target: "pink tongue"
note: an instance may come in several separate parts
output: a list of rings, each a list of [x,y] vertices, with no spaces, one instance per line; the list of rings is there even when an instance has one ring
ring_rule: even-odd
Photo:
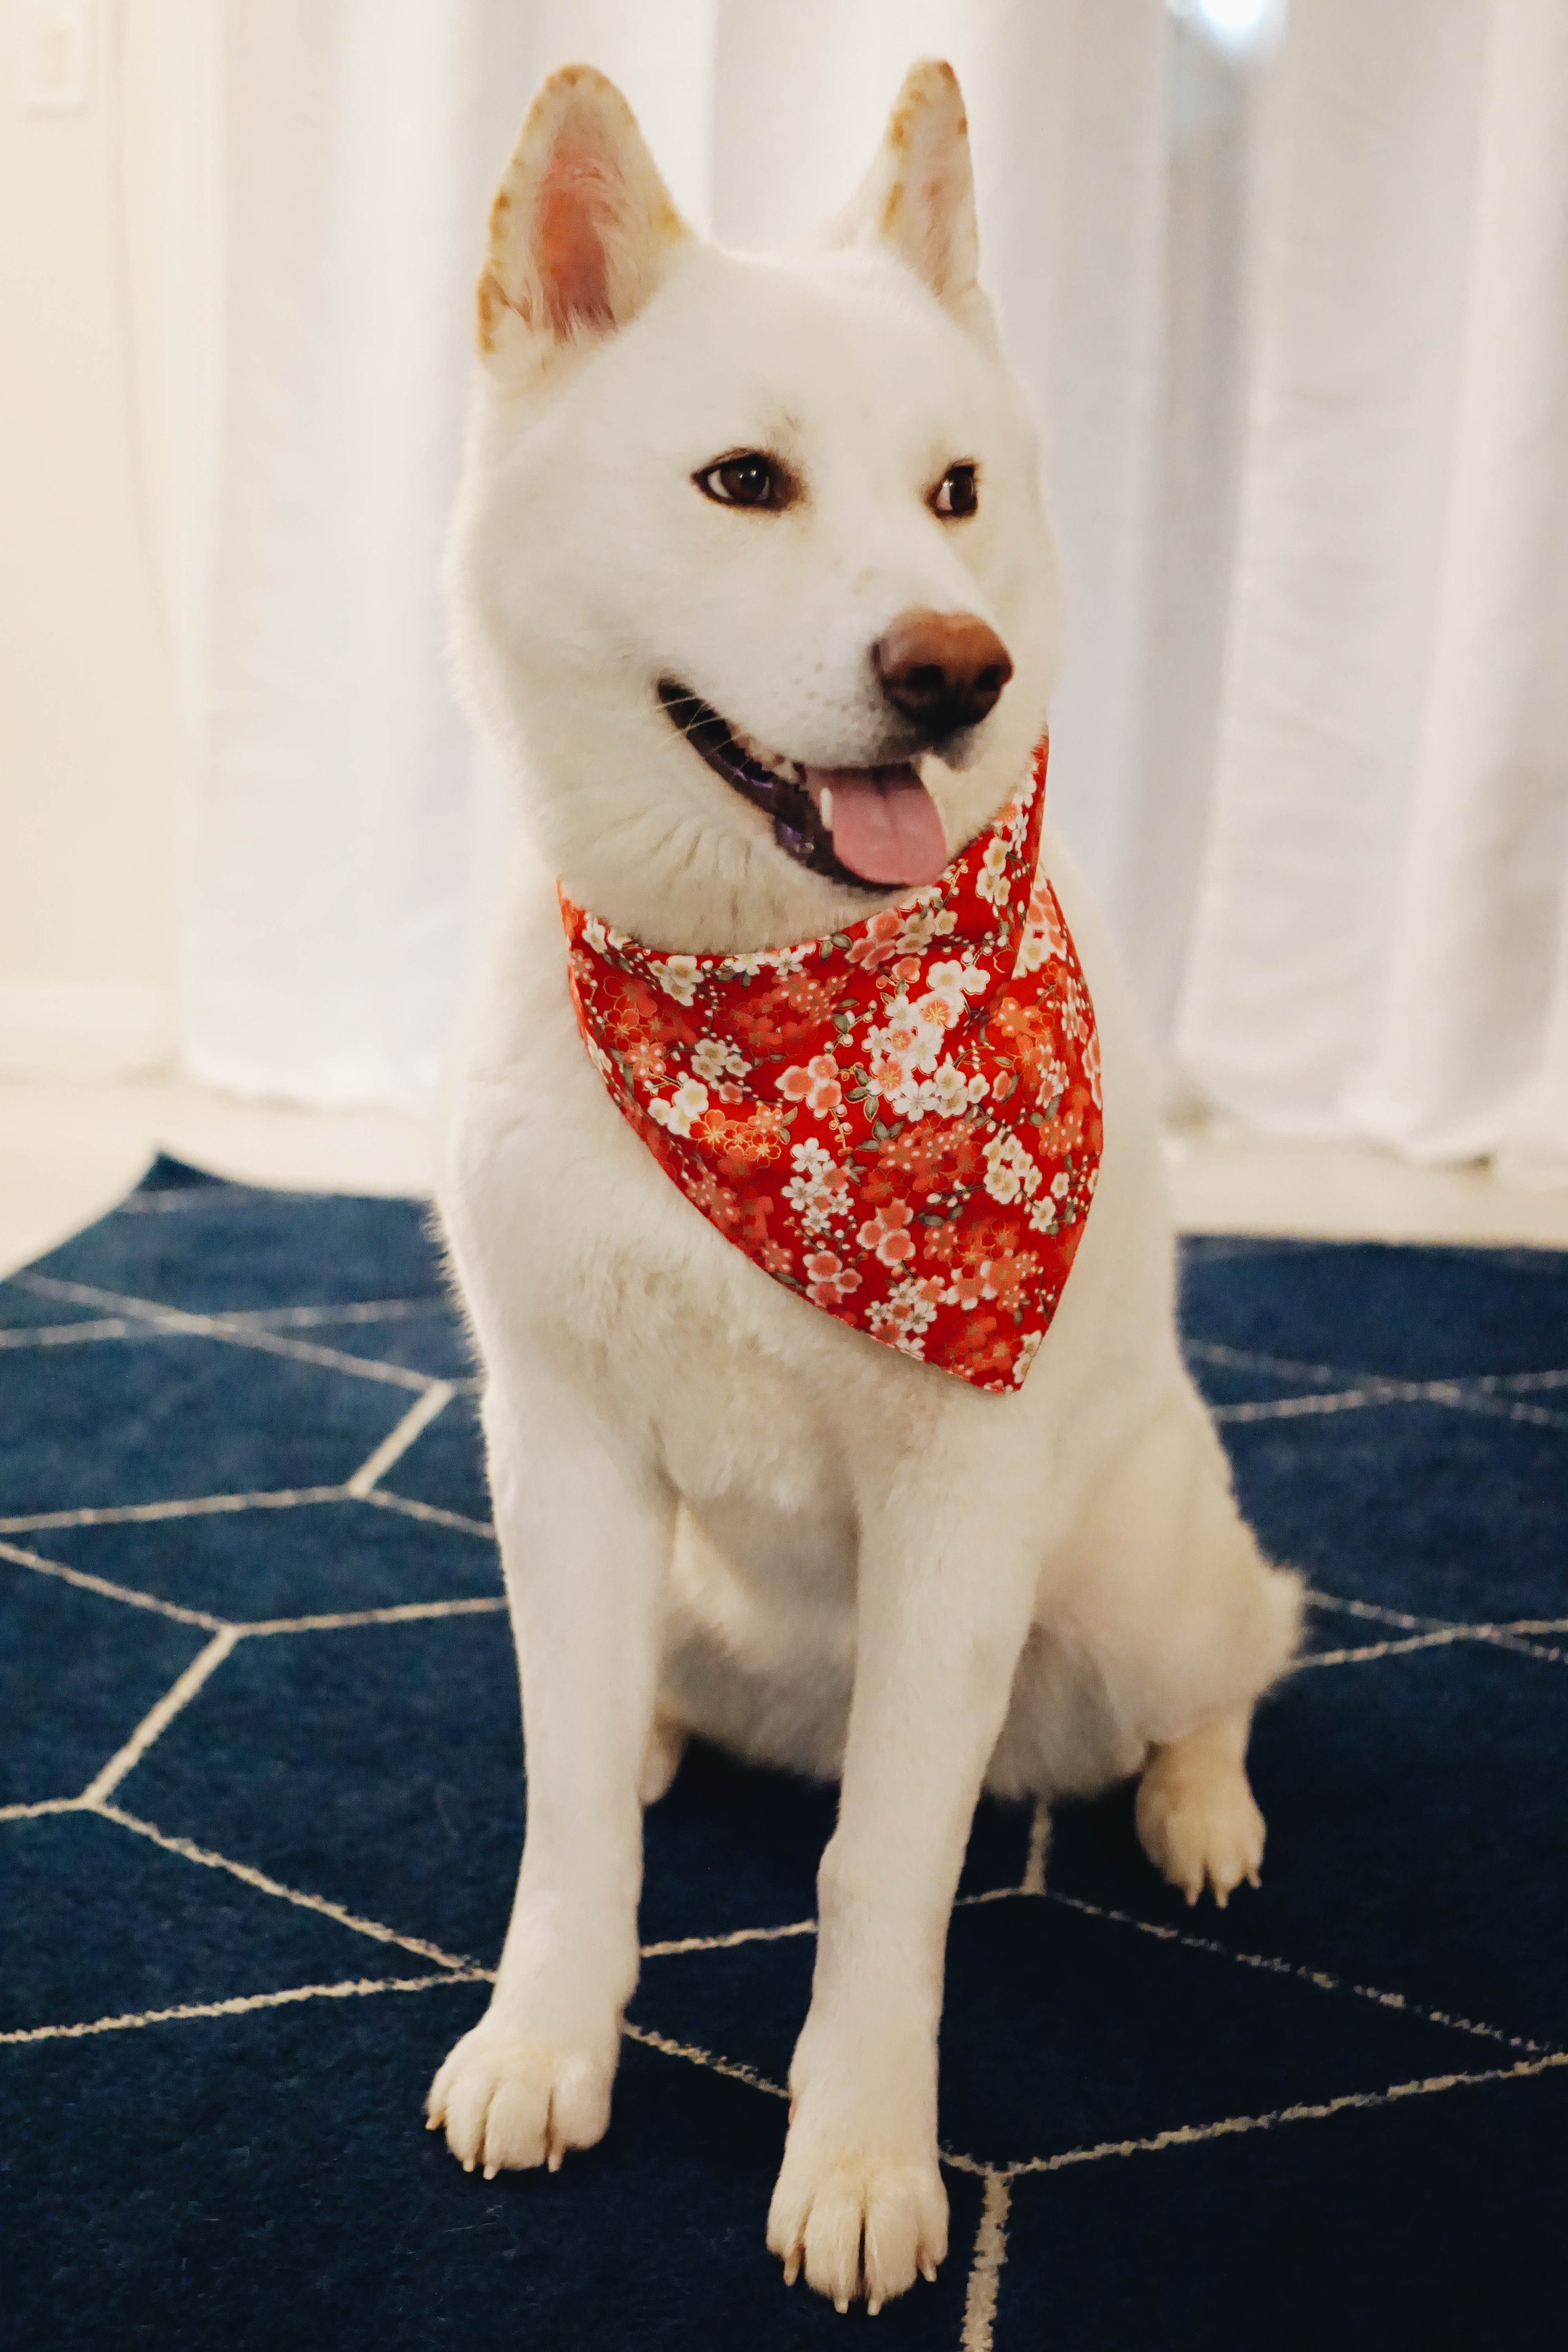
[[[891,885],[923,885],[938,878],[950,860],[943,827],[935,803],[910,767],[870,769],[806,769],[804,781],[819,806],[825,791],[831,793],[829,820],[835,854],[844,866],[866,880]]]

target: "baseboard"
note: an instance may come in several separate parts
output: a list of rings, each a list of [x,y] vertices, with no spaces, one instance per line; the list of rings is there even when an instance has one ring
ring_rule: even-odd
[[[145,983],[0,979],[0,1076],[92,1077],[131,1075],[163,1067],[171,1058],[174,1042],[173,1007],[168,992]]]

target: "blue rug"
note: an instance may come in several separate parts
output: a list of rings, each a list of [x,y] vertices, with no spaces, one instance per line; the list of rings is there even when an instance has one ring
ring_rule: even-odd
[[[447,2046],[480,2012],[507,1916],[524,1814],[515,1678],[484,1489],[473,1374],[416,1205],[245,1190],[163,1159],[116,1213],[0,1288],[0,2341],[23,2347],[788,2347],[865,2325],[782,2283],[762,2231],[785,2126],[782,2084],[810,1986],[814,1875],[834,1796],[696,1750],[648,1822],[644,1963],[606,2141],[554,2177],[467,2178],[420,2123],[424,2090]],[[986,1805],[976,1822],[951,1939],[941,2090],[952,2245],[944,2271],[879,2319],[879,2338],[908,2347],[1154,2352],[1559,2347],[1568,2335],[1561,2175],[1568,2116],[1568,1256],[1227,1240],[1186,1246],[1184,1327],[1256,1525],[1312,1582],[1311,1655],[1259,1718],[1252,1755],[1270,1840],[1263,1890],[1190,1914],[1142,1861],[1126,1794],[1058,1816],[1037,1893],[1029,1892],[1030,1815]]]

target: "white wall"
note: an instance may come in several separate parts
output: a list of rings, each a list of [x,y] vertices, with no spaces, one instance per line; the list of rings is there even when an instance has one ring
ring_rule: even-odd
[[[125,163],[156,146],[135,134],[149,95],[117,102],[117,0],[89,0],[89,103],[75,110],[26,110],[23,0],[5,0],[0,33],[0,1069],[115,1070],[155,1066],[171,1051],[174,1030],[176,727],[169,659],[135,456],[133,334],[128,305],[129,222],[138,212]]]

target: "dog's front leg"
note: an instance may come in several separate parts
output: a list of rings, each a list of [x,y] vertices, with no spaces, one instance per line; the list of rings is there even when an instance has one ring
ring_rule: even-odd
[[[924,1483],[866,1528],[860,1559],[858,1655],[837,1827],[820,1865],[817,1955],[811,2008],[791,2066],[791,2127],[768,2221],[769,2249],[843,2309],[861,2292],[873,2310],[912,2284],[917,2269],[931,2278],[947,2248],[947,2201],[937,2162],[936,2061],[947,1925],[982,1779],[1000,1731],[1035,1599],[1040,1551],[997,1533],[987,1512],[983,1535],[955,1523],[951,1505]]]
[[[637,1979],[637,1914],[642,1864],[639,1778],[654,1705],[663,1587],[672,1542],[674,1499],[651,1465],[570,1387],[533,1382],[523,1399],[490,1389],[484,1412],[491,1484],[521,1683],[527,1772],[527,1831],[514,1906],[488,2013],[450,2052],[430,2090],[426,2115],[468,2169],[558,2166],[566,2148],[592,2146],[606,2129],[623,2011]]]

